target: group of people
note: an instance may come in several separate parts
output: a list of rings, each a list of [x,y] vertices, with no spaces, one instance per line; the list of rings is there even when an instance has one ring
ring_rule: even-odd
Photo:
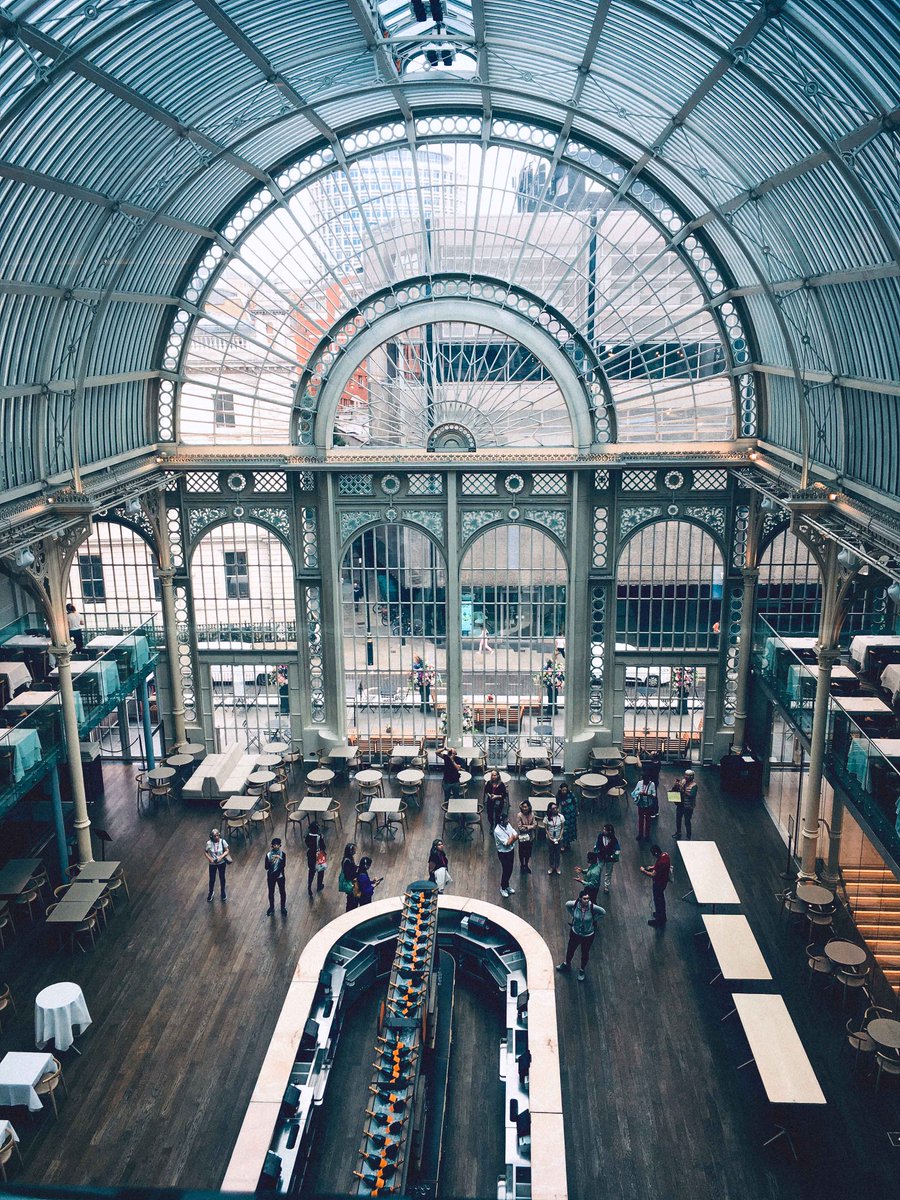
[[[641,778],[632,790],[632,797],[636,803],[638,816],[637,841],[649,841],[651,836],[651,822],[659,816],[660,757],[655,753],[642,762]],[[696,807],[698,789],[694,771],[688,768],[671,786],[670,793],[678,797],[675,803],[676,813],[676,824],[674,839],[680,840],[683,827],[686,840],[691,840],[693,815]]]

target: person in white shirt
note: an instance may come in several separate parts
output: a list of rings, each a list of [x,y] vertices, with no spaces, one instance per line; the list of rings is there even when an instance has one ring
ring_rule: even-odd
[[[222,838],[219,830],[214,828],[210,834],[210,838],[206,845],[206,856],[209,866],[209,885],[207,903],[212,901],[217,873],[219,877],[221,901],[227,901],[226,884],[226,869],[229,859],[229,847],[227,842]]]
[[[549,852],[549,858],[550,866],[547,874],[560,874],[561,846],[565,824],[565,820],[555,802],[551,802],[548,806],[544,822]]]
[[[75,646],[76,651],[82,652],[84,648],[83,622],[81,617],[73,603],[68,603],[66,607],[67,621],[69,633]]]
[[[502,810],[498,814],[493,833],[498,859],[501,865],[501,880],[500,887],[501,895],[506,898],[515,893],[515,889],[510,886],[510,881],[513,869],[515,854],[515,845],[519,836],[509,822],[508,810]]]

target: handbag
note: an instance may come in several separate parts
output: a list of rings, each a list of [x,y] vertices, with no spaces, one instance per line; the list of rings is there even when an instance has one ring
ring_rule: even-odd
[[[347,894],[353,894],[354,886],[352,882],[347,879],[343,871],[342,867],[338,879],[338,888],[340,893]]]
[[[233,860],[230,853],[226,853],[223,858],[223,861],[227,864],[232,864]]]
[[[316,866],[315,868],[317,872],[324,872],[327,862],[327,857],[325,851],[319,848],[316,855]]]
[[[520,843],[529,843],[531,840],[531,835],[530,831],[523,831],[519,833],[519,837],[518,839]]]

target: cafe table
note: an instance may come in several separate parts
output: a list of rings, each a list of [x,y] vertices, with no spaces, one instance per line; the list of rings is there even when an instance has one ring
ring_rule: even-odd
[[[194,759],[205,750],[205,745],[201,743],[197,743],[185,742],[186,743],[177,744],[175,748],[180,753],[189,755]]]
[[[595,773],[585,773],[576,778],[575,783],[582,788],[595,789],[601,789],[607,785],[608,778],[605,774]]]
[[[491,771],[496,770],[500,780],[504,785],[508,786],[511,781],[511,774],[507,771],[497,767],[491,768],[484,774],[483,779],[485,784],[491,781]]]
[[[266,769],[253,771],[248,777],[248,784],[255,786],[265,787],[276,779],[274,772]]]
[[[46,917],[46,923],[63,926],[77,924],[85,921],[96,903],[96,899],[83,898],[66,900],[64,896]]]
[[[297,807],[297,811],[320,814],[327,812],[335,802],[333,797],[320,795],[304,795]]]
[[[37,1082],[46,1074],[54,1069],[52,1055],[42,1052],[23,1052],[13,1051],[6,1054],[0,1063],[0,1107],[27,1106],[30,1112],[39,1112],[42,1107],[40,1098],[34,1089]]]
[[[175,769],[169,766],[157,767],[147,772],[147,778],[152,785],[157,786],[163,785],[173,778],[176,774]]]
[[[327,748],[324,752],[324,756],[329,759],[343,759],[349,762],[358,756],[358,746],[351,746],[341,745]]]
[[[713,840],[680,841],[679,848],[682,862],[692,887],[682,898],[686,898],[693,893],[698,905],[739,905],[741,902],[717,846]]]
[[[413,759],[419,757],[421,752],[418,745],[404,744],[397,744],[392,747],[390,754],[391,758],[406,759]]]
[[[119,650],[127,652],[130,669],[136,670],[149,663],[150,653],[148,638],[138,633],[129,635],[99,635],[91,639],[86,645],[86,650],[98,650],[102,652]]]
[[[467,825],[465,817],[478,815],[479,801],[475,798],[451,797],[448,802],[447,811],[448,816],[454,818],[454,827],[451,835],[455,840],[470,841],[472,837],[472,832]]]
[[[6,678],[10,694],[14,693],[18,687],[32,684],[32,676],[25,662],[14,660],[12,661],[0,661],[0,675]]]
[[[261,797],[254,795],[236,795],[229,798],[221,804],[222,810],[226,817],[230,816],[247,815],[253,812],[259,803]]]
[[[552,771],[544,768],[535,768],[526,772],[526,778],[528,782],[535,786],[545,786],[552,785],[554,777]]]
[[[889,1018],[877,1018],[872,1020],[865,1026],[865,1030],[876,1044],[882,1049],[890,1051],[900,1051],[900,1021]]]
[[[121,866],[121,862],[112,860],[97,861],[81,865],[79,872],[75,879],[79,883],[91,880],[98,881],[107,881],[113,878]]]
[[[266,769],[270,769],[279,766],[281,762],[281,756],[277,754],[264,752],[256,755],[256,765],[261,768]]]
[[[166,765],[176,770],[184,769],[193,765],[194,760],[190,754],[175,754],[166,759]]]
[[[703,921],[710,945],[718,963],[718,972],[709,983],[714,983],[721,978],[727,981],[770,981],[772,977],[746,917],[742,914],[716,914],[704,913]]]
[[[60,896],[59,903],[70,903],[85,902],[91,905],[96,904],[106,890],[107,882],[100,880],[83,880],[78,875]]]
[[[795,890],[796,897],[804,903],[817,908],[831,905],[834,901],[834,895],[830,890],[815,883],[798,883]]]
[[[29,690],[20,693],[8,702],[3,711],[17,714],[22,711],[29,712],[39,709],[49,709],[61,706],[60,694],[55,691],[46,691]],[[76,691],[74,697],[76,715],[79,725],[85,721],[85,710],[82,696]]]
[[[42,749],[38,733],[35,729],[21,728],[11,728],[0,733],[0,755],[10,753],[13,780],[17,782],[23,779],[26,773],[42,759]]]
[[[375,797],[370,802],[368,811],[384,816],[385,820],[379,825],[374,834],[375,838],[383,840],[394,840],[396,836],[393,826],[386,818],[391,815],[397,815],[400,811],[401,799],[397,797]]]
[[[383,778],[382,772],[374,767],[357,772],[355,777],[356,781],[361,784],[368,785],[376,784],[381,782]]]
[[[80,987],[72,982],[58,982],[43,989],[35,998],[35,1044],[40,1050],[52,1040],[57,1051],[66,1051],[71,1048],[80,1053],[74,1045],[76,1026],[79,1036],[93,1022]]]
[[[25,889],[29,881],[42,866],[42,861],[36,857],[26,859],[13,859],[6,863],[0,870],[0,898],[7,899],[13,899],[19,896]]]
[[[266,744],[261,747],[261,752],[266,755],[278,756],[279,761],[282,756],[290,751],[290,744],[283,742],[275,741],[270,743]]]
[[[425,777],[424,773],[421,769],[415,768],[407,768],[397,773],[397,780],[402,783],[411,785],[416,784],[421,784]]]
[[[113,660],[107,659],[99,660],[76,660],[71,663],[71,674],[75,682],[88,676],[96,680],[97,688],[101,700],[105,700],[118,691],[120,680],[117,664]],[[59,674],[57,667],[49,673],[48,679],[57,685]]]
[[[856,944],[847,940],[833,939],[825,945],[824,950],[825,956],[836,966],[842,969],[852,969],[863,965],[866,961],[867,956],[865,950]]]
[[[328,768],[315,768],[308,773],[307,778],[307,782],[315,786],[326,787],[332,783],[335,777],[335,772]],[[382,776],[379,771],[379,778]],[[366,775],[366,772],[361,773]]]

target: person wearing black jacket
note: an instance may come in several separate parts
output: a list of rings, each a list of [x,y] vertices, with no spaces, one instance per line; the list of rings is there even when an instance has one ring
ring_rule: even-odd
[[[276,884],[279,890],[281,913],[286,913],[285,871],[286,861],[286,856],[282,848],[281,839],[273,837],[270,850],[264,857],[264,864],[266,873],[269,905],[266,915],[274,915],[274,896]]]
[[[649,757],[641,760],[642,782],[652,782],[655,786],[655,798],[650,814],[650,820],[658,818],[659,810],[660,772],[661,768],[660,755],[658,751],[654,751]]]
[[[324,856],[325,852],[325,842],[319,831],[318,823],[312,822],[305,838],[308,872],[307,890],[310,897],[314,894],[312,889],[313,879],[317,877],[317,892],[321,892],[324,887],[324,861],[320,864],[318,857],[320,853]],[[322,870],[318,869],[321,864]]]
[[[602,868],[603,885],[605,894],[609,894],[614,864],[619,861],[621,854],[621,849],[612,824],[606,822],[597,838],[595,850]]]
[[[341,872],[346,883],[350,886],[350,890],[345,892],[346,898],[345,911],[350,911],[356,908],[359,902],[354,892],[353,885],[356,881],[358,869],[355,858],[356,844],[351,842],[345,846],[341,867]]]

